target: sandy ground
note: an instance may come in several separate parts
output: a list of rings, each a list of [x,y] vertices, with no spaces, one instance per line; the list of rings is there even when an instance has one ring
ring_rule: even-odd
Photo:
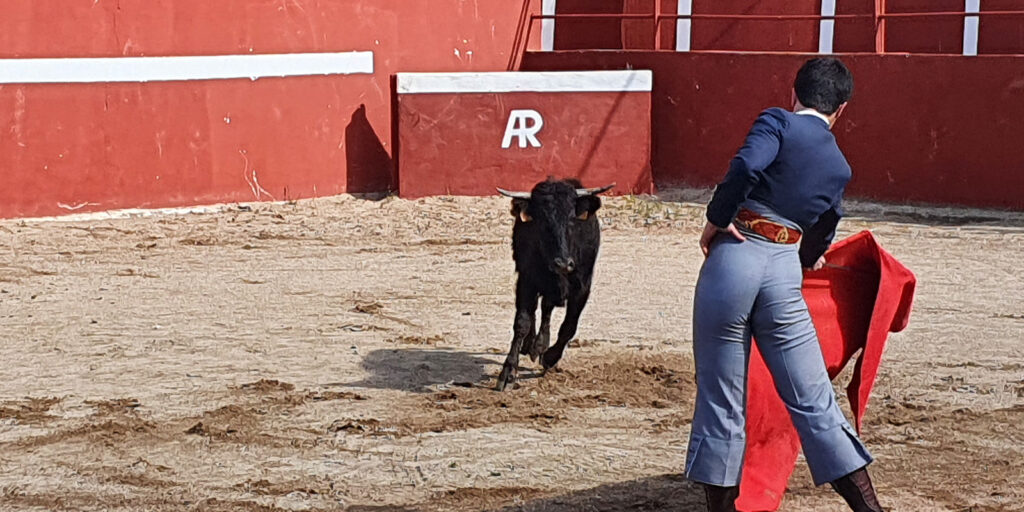
[[[691,295],[701,259],[696,244],[702,211],[698,191],[651,198],[610,198],[601,212],[605,235],[591,302],[560,372],[536,379],[528,369],[520,387],[501,394],[489,390],[511,338],[513,275],[509,242],[512,221],[506,201],[496,198],[435,198],[419,201],[330,198],[286,204],[230,205],[215,213],[67,222],[0,221],[0,510],[330,510],[372,511],[521,510],[700,510],[702,495],[680,477],[693,398],[690,326]],[[877,458],[873,473],[885,505],[899,511],[1024,511],[1024,286],[1018,264],[1024,259],[1024,214],[853,204],[840,237],[867,228],[920,278],[916,307],[908,330],[892,336],[867,416],[864,439]],[[812,487],[806,467],[800,464],[782,510],[844,511],[829,489]]]

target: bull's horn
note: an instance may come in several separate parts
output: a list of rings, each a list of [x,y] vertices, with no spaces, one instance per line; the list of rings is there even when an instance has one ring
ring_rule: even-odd
[[[499,188],[496,189],[500,194],[510,198],[519,199],[523,199],[527,200],[531,199],[531,192],[515,192],[509,191]]]
[[[577,197],[583,197],[593,195],[607,191],[616,186],[616,182],[611,184],[603,187],[576,189]]]

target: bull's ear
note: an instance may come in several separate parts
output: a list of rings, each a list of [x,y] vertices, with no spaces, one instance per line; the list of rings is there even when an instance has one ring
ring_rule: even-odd
[[[523,222],[529,222],[533,219],[526,213],[529,201],[524,199],[513,199],[510,213],[513,217],[517,217]]]
[[[597,196],[586,196],[576,199],[576,214],[578,219],[582,220],[586,220],[596,212],[601,206],[601,199]]]

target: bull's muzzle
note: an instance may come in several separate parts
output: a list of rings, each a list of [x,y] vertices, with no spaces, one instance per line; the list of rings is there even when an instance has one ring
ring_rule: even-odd
[[[559,272],[567,274],[573,272],[576,264],[573,258],[557,258],[553,260],[554,270]]]

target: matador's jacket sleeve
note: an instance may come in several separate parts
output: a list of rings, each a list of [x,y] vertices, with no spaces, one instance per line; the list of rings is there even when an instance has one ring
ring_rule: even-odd
[[[781,115],[779,109],[768,109],[761,113],[752,126],[745,140],[744,144],[730,162],[729,170],[722,182],[718,184],[708,206],[706,215],[709,222],[720,228],[725,228],[731,223],[737,214],[741,205],[761,179],[762,174],[774,161],[778,154],[783,135],[787,127],[785,117]]]
[[[820,216],[816,222],[804,232],[800,242],[799,255],[801,263],[804,268],[811,268],[817,261],[829,248],[834,238],[839,221],[843,214],[841,202],[837,201],[834,206]]]

